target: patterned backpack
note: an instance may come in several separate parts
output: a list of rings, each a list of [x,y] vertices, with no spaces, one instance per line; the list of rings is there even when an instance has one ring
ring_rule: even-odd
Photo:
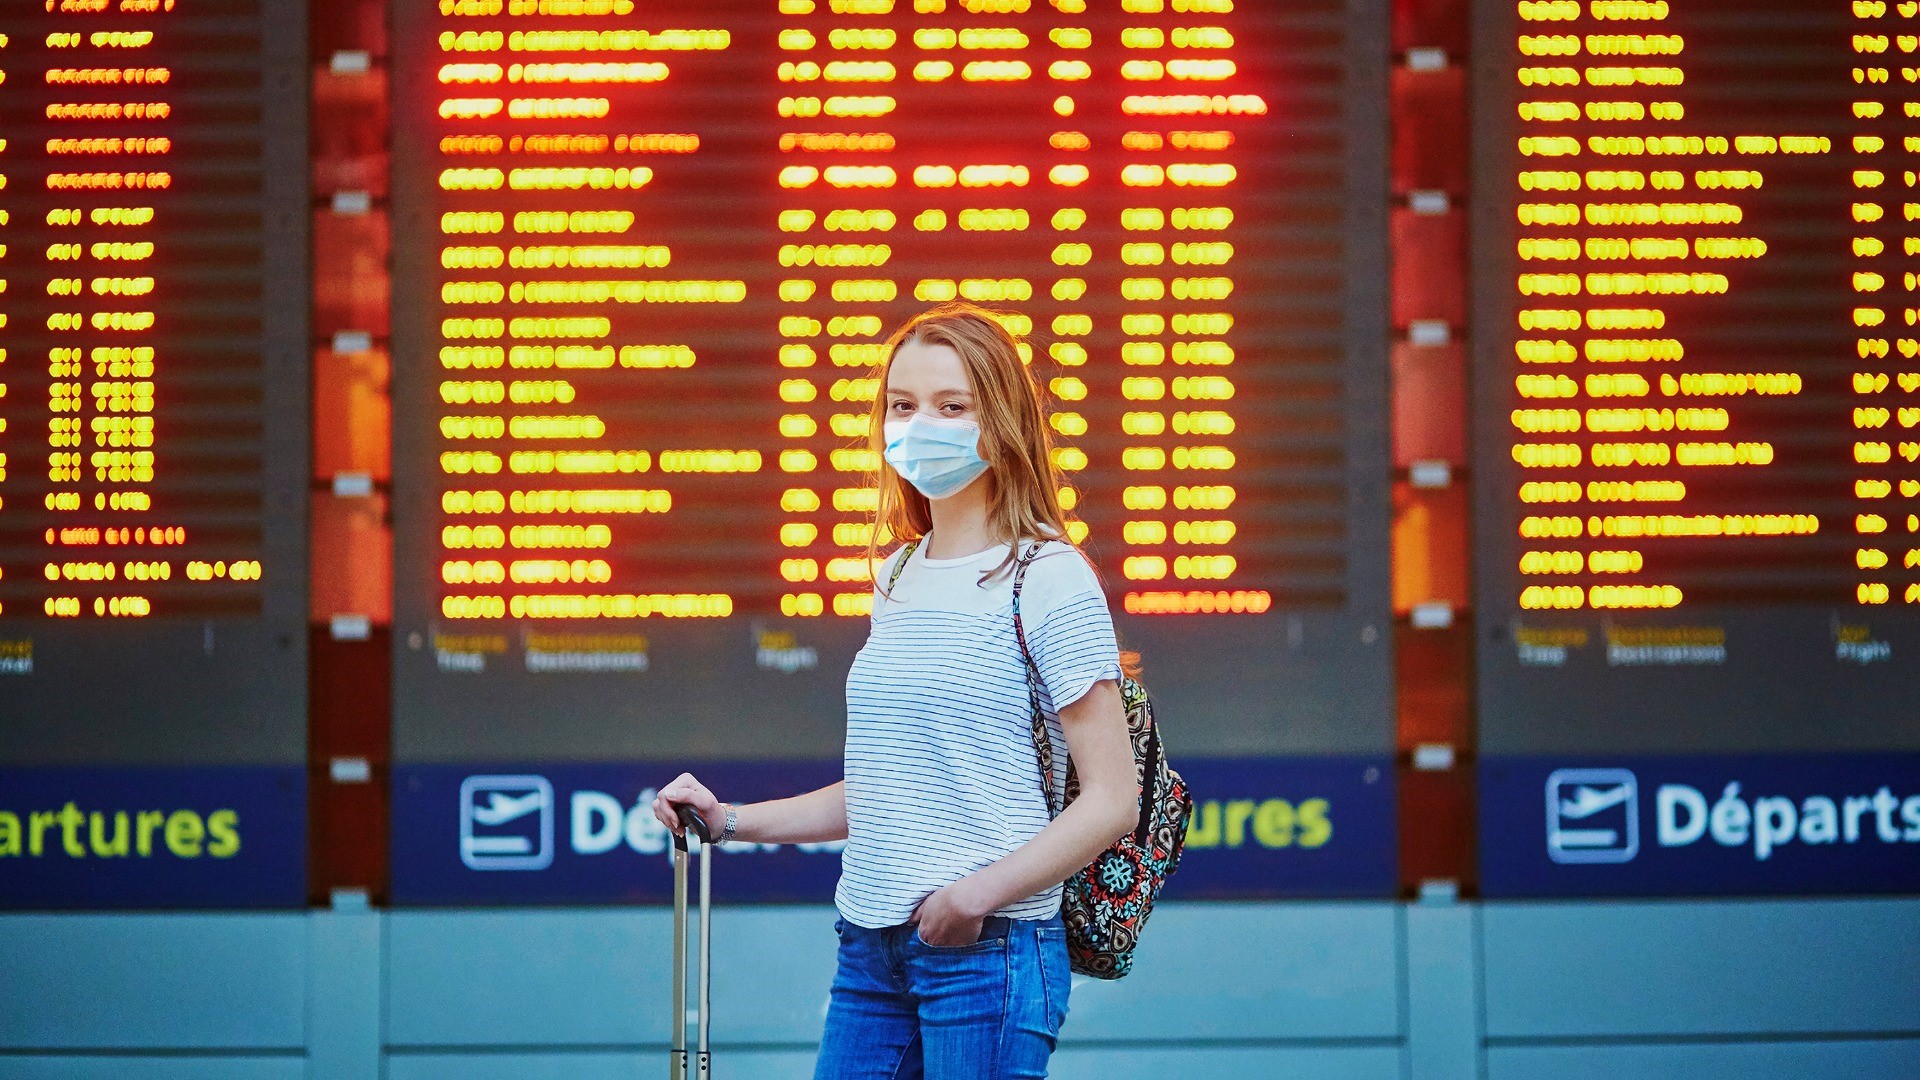
[[[1123,675],[1120,688],[1140,791],[1140,814],[1136,830],[1122,837],[1064,883],[1063,912],[1071,970],[1100,979],[1118,979],[1130,972],[1135,946],[1166,879],[1178,868],[1193,804],[1185,781],[1167,762],[1147,689],[1133,678]],[[1068,761],[1064,799],[1056,805],[1053,790],[1054,756],[1038,694],[1041,678],[1028,647],[1020,613],[1020,594],[1027,569],[1044,545],[1035,543],[1018,559],[1013,586],[1013,617],[1028,683],[1033,738],[1042,786],[1052,815],[1057,816],[1080,792],[1072,761]]]

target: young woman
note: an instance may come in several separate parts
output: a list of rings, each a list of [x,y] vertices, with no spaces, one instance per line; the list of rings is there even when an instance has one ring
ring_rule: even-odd
[[[836,898],[840,951],[815,1078],[970,1080],[1043,1076],[1067,1008],[1069,974],[1060,909],[1061,883],[1133,826],[1139,795],[1118,687],[1120,659],[1103,591],[1087,562],[1068,541],[1039,393],[1011,337],[991,313],[953,304],[917,316],[892,337],[872,415],[872,446],[883,456],[876,521],[905,543],[878,564],[870,636],[847,676],[848,723],[844,782],[791,798],[732,807],[685,773],[663,788],[653,810],[677,832],[676,805],[690,805],[730,839],[780,844],[847,839]],[[1028,684],[1011,616],[1014,562],[1040,544],[1021,585],[1021,616],[1057,761],[1070,754],[1082,784],[1078,799],[1051,821],[1033,744]],[[1064,785],[1064,764],[1050,782]]]

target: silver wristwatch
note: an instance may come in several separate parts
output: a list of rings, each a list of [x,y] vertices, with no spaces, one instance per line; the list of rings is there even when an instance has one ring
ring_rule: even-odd
[[[722,831],[714,840],[716,844],[730,842],[736,835],[738,822],[735,807],[729,803],[723,803],[724,815],[724,823]]]

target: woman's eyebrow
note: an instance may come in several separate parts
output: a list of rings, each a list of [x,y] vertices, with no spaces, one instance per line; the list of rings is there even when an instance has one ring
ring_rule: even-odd
[[[958,397],[970,400],[974,397],[970,390],[962,389],[940,389],[932,392],[928,397]],[[906,397],[916,396],[909,390],[889,388],[886,392],[889,396]]]

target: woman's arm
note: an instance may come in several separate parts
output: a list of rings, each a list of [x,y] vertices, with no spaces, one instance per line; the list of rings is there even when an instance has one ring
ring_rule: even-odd
[[[1092,861],[1094,857],[1138,824],[1140,794],[1124,710],[1116,681],[1101,680],[1079,699],[1059,710],[1060,720],[1081,787],[1077,799],[1030,841],[994,863],[930,895],[915,913],[922,939],[933,945],[961,945],[977,940],[983,918],[994,911],[1057,885]]]
[[[795,797],[735,806],[737,817],[736,841],[771,844],[816,843],[847,839],[848,829],[843,781]],[[681,830],[675,807],[686,804],[696,810],[716,835],[724,824],[724,811],[718,799],[691,774],[684,773],[663,788],[652,805],[656,818],[677,835]]]

